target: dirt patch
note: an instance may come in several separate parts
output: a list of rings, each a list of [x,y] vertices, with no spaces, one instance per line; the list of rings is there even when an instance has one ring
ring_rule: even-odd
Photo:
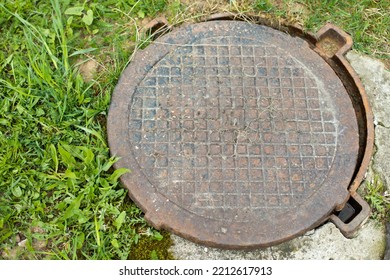
[[[385,68],[386,70],[390,70],[390,59],[383,59],[383,64],[384,62]]]
[[[19,247],[15,246],[17,247],[11,248],[5,248],[1,253],[1,257],[0,259],[7,260],[15,260],[19,258],[19,257],[22,253],[23,249]]]
[[[99,65],[96,60],[92,59],[89,60],[83,63],[79,66],[79,70],[82,77],[85,82],[89,82],[92,81],[97,72],[98,68],[98,64]]]
[[[309,10],[304,4],[293,2],[291,2],[287,4],[287,16],[289,20],[291,22],[299,24],[300,26],[304,26],[304,23],[305,21],[309,16],[310,11]]]
[[[269,1],[271,4],[279,8],[283,8],[284,6],[284,1],[282,0],[276,0],[272,1]]]
[[[214,12],[221,11],[221,10],[226,11],[229,7],[230,6],[228,1],[218,0],[195,1],[188,0],[182,0],[181,2],[184,7],[186,7],[186,10],[192,14],[196,13],[200,13],[204,14],[208,13],[209,14]]]
[[[238,1],[216,0],[209,0],[201,1],[197,0],[193,1],[189,0],[182,0],[180,1],[185,10],[185,16],[187,19],[194,18],[204,18],[209,16],[213,14],[220,13],[230,12],[238,14],[244,13],[248,13],[253,12],[253,7],[254,1],[242,0]]]

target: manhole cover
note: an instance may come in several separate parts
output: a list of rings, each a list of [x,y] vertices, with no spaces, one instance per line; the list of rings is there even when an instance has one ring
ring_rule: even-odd
[[[114,93],[108,121],[109,141],[112,154],[121,158],[116,167],[127,167],[133,171],[121,179],[133,200],[142,208],[148,221],[157,228],[165,228],[194,241],[209,245],[230,248],[262,247],[278,243],[298,235],[325,221],[336,208],[341,208],[350,196],[348,189],[355,172],[359,150],[359,128],[353,104],[342,82],[324,59],[314,51],[306,41],[267,27],[239,21],[211,21],[181,28],[161,37],[140,53],[124,72]]]

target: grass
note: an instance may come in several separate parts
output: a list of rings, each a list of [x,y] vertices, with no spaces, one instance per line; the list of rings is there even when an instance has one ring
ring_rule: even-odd
[[[390,66],[390,2],[387,0],[363,0],[359,1],[345,0],[256,0],[252,1],[246,0],[231,0],[229,1],[219,0],[195,1],[183,0],[181,1],[187,5],[182,8],[183,14],[181,18],[191,18],[217,12],[254,13],[273,20],[280,23],[291,24],[297,24],[307,31],[315,32],[327,22],[332,22],[353,36],[354,43],[354,49],[360,52],[383,60],[387,66]]]
[[[377,1],[367,0],[355,1],[331,0],[327,1],[321,0],[315,0],[311,1],[286,1],[287,13],[291,17],[302,24],[309,30],[318,30],[325,22],[330,21],[343,29],[352,35],[354,42],[354,48],[359,51],[364,53],[388,60],[390,57],[390,48],[389,44],[390,32],[390,5],[389,1]]]
[[[100,10],[93,4],[83,9],[93,11],[97,25],[77,19],[70,20],[74,15],[66,14],[66,7],[60,7],[56,0],[48,4],[42,4],[37,10],[47,12],[32,12],[35,8],[22,3],[17,7],[0,6],[0,18],[4,19],[2,33],[3,37],[1,57],[2,63],[0,113],[1,117],[0,204],[0,247],[3,258],[118,259],[127,259],[134,244],[142,237],[158,239],[161,235],[146,224],[142,213],[127,197],[126,191],[118,185],[118,179],[126,170],[112,170],[112,164],[117,160],[110,157],[105,134],[105,119],[113,87],[129,56],[129,52],[124,45],[128,37],[121,38],[113,32],[111,36],[118,51],[110,57],[108,53],[111,41],[103,41],[104,34],[94,41],[93,36],[108,30],[111,25],[107,22],[98,22]],[[85,83],[78,71],[77,62],[93,57],[99,42],[102,57],[108,62],[104,64],[105,73],[90,83]],[[111,10],[117,9],[117,17],[110,18],[124,25],[127,20],[120,12],[121,6],[119,1]],[[153,1],[158,9],[164,1]],[[144,8],[144,14],[155,15],[148,9]],[[25,250],[15,244],[21,241]],[[138,15],[140,10],[133,9]],[[115,30],[122,30],[123,25]]]
[[[258,13],[276,20],[299,23],[309,30],[316,30],[327,21],[333,21],[353,35],[357,50],[389,61],[389,9],[387,1],[278,1],[259,0],[255,1],[202,1],[174,0],[114,1],[110,0],[74,2],[53,0],[37,2],[18,0],[0,4],[0,152],[0,258],[23,259],[90,259],[173,258],[167,252],[170,243],[168,234],[159,232],[147,225],[140,210],[128,199],[126,191],[120,186],[118,178],[127,170],[113,170],[112,165],[117,159],[111,157],[107,146],[105,122],[112,91],[120,75],[134,51],[149,42],[142,39],[140,28],[155,16],[165,15],[172,24],[193,21],[215,12]],[[96,75],[91,81],[84,81],[79,69],[89,61],[94,61]],[[367,199],[375,204],[375,197],[382,192],[374,188]]]

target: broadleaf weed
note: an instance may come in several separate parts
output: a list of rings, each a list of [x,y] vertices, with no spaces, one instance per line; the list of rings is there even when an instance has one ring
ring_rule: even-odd
[[[365,195],[364,197],[373,209],[373,217],[380,219],[387,218],[390,222],[390,197],[382,180],[379,175],[375,174],[370,182],[366,182]]]

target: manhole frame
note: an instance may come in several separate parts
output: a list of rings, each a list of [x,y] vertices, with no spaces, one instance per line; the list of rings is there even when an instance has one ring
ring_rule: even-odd
[[[339,219],[337,215],[330,213],[325,214],[324,218],[313,224],[311,229],[329,220],[336,224],[345,236],[351,237],[368,216],[370,211],[367,204],[356,192],[362,180],[368,167],[373,149],[374,130],[373,127],[373,117],[364,88],[357,75],[344,57],[345,53],[352,47],[352,40],[350,36],[338,28],[330,24],[326,25],[322,28],[314,35],[310,33],[304,33],[303,30],[296,26],[283,26],[277,28],[260,17],[246,17],[244,18],[229,14],[217,14],[207,20],[238,20],[247,21],[249,18],[251,23],[255,23],[263,25],[300,37],[308,42],[311,49],[318,53],[332,68],[341,80],[351,98],[359,124],[359,149],[358,160],[353,178],[349,187],[350,196],[354,198],[362,206],[362,210],[351,222],[345,223]],[[207,242],[207,237],[197,239],[184,235],[172,228],[167,227],[167,225],[153,222],[155,213],[146,212],[146,219],[158,228],[163,227],[196,242],[216,247],[241,249],[259,247],[267,247],[277,243],[259,244],[247,244],[243,241],[243,245],[225,244],[220,244],[213,242]],[[338,46],[337,53],[330,53],[325,50],[321,44],[328,39]],[[109,113],[108,135],[109,141],[115,137],[119,137],[118,132],[113,130],[110,124],[110,115]],[[118,168],[126,166],[131,168],[126,159],[114,165]],[[340,211],[349,198],[349,195],[344,203],[339,204],[339,207],[334,211]],[[279,240],[278,243],[297,236],[301,233],[297,233],[284,240]],[[137,203],[143,211],[148,210],[142,204]],[[154,204],[154,197],[150,197],[150,203]],[[158,20],[157,23],[161,25],[162,20]],[[137,202],[136,196],[131,198]]]

